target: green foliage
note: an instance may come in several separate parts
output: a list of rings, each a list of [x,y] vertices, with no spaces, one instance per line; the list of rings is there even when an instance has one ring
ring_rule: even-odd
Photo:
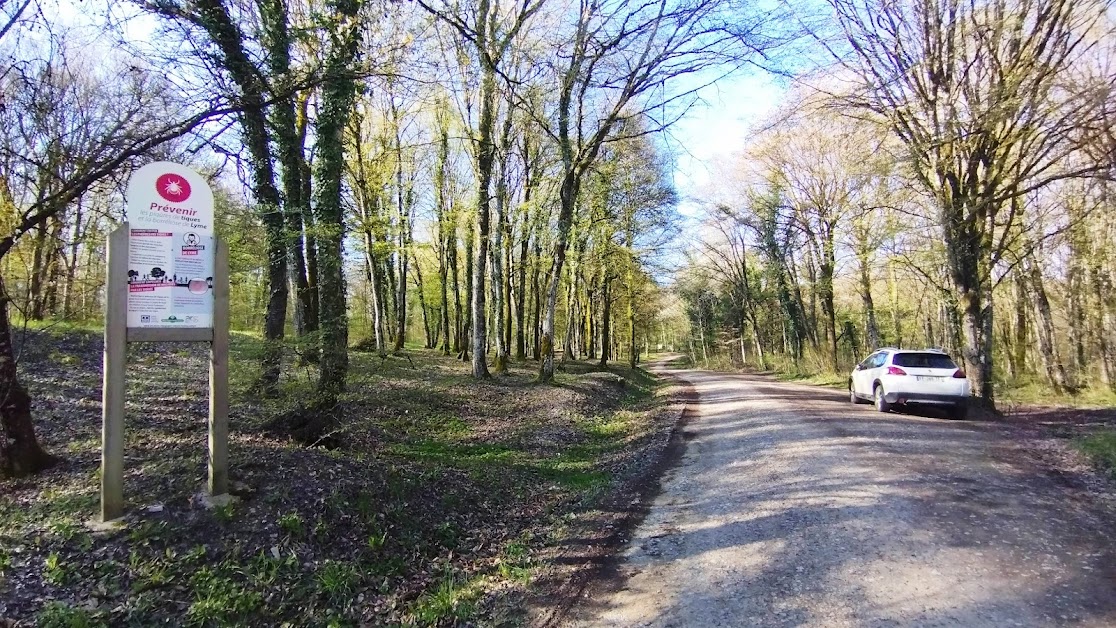
[[[366,544],[369,550],[376,552],[382,549],[388,537],[388,532],[386,531],[381,532],[377,531],[368,536]]]
[[[129,540],[135,544],[147,544],[152,541],[160,539],[167,530],[167,523],[160,521],[143,521],[130,530],[128,534]]]
[[[67,542],[75,542],[84,552],[92,547],[92,538],[81,525],[68,518],[63,518],[50,523],[49,528],[51,532]]]
[[[280,529],[289,535],[296,538],[301,538],[305,533],[305,529],[304,522],[300,514],[296,512],[292,512],[281,516],[278,521]]]
[[[61,586],[65,584],[68,578],[68,574],[58,553],[51,552],[44,561],[43,574],[44,580],[57,586]]]
[[[505,579],[524,584],[529,583],[533,570],[534,561],[531,559],[528,545],[522,541],[513,541],[506,545],[498,561],[497,567],[500,575]]]
[[[316,580],[322,594],[331,599],[338,600],[347,598],[351,596],[360,582],[360,573],[354,565],[344,562],[328,560],[317,571]]]
[[[208,566],[202,566],[190,579],[189,583],[194,593],[195,598],[188,608],[186,614],[187,621],[193,625],[217,624],[221,625],[240,624],[253,617],[263,605],[263,599],[260,593],[247,588],[215,569]]]
[[[227,524],[233,520],[235,515],[235,506],[231,503],[216,505],[213,509],[214,518],[219,522],[223,524]]]
[[[482,593],[481,582],[477,580],[470,581],[458,579],[450,568],[447,568],[441,580],[435,589],[422,595],[414,604],[412,611],[415,620],[422,625],[436,625],[445,621],[464,622],[472,618],[476,612],[476,602]]]
[[[262,550],[249,561],[246,572],[249,578],[255,585],[266,587],[271,586],[283,579],[297,573],[298,561],[293,554],[283,555],[276,547],[270,554]]]
[[[36,625],[40,628],[94,628],[108,625],[97,615],[89,611],[71,606],[59,601],[48,601],[36,616]]]

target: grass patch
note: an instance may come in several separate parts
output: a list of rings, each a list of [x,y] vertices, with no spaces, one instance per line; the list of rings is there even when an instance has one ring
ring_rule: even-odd
[[[1096,464],[1105,469],[1111,474],[1116,476],[1116,431],[1106,430],[1091,435],[1078,438],[1074,442],[1075,446]]]
[[[263,597],[259,592],[248,589],[218,568],[214,569],[207,566],[199,569],[190,579],[189,583],[195,595],[195,599],[187,609],[186,618],[191,625],[235,625],[244,623],[258,613],[263,604]]]
[[[1092,408],[1107,408],[1116,407],[1116,393],[1106,387],[1091,387],[1083,389],[1074,394],[1055,394],[1046,384],[1036,381],[1031,381],[1013,385],[1004,385],[997,389],[996,394],[999,402],[1011,404],[1042,406],[1058,406],[1087,409]]]
[[[316,580],[320,593],[329,599],[337,601],[346,600],[351,597],[360,581],[360,574],[356,567],[346,562],[327,560],[316,573]]]
[[[412,614],[418,625],[440,625],[446,622],[464,622],[474,618],[477,609],[476,604],[483,593],[483,578],[466,579],[458,577],[448,568],[441,580],[434,589],[420,596],[412,608]]]
[[[51,601],[46,603],[36,616],[36,625],[40,628],[98,628],[109,625],[98,615],[84,609],[73,607],[60,601]]]
[[[433,440],[428,440],[409,443],[397,443],[389,448],[391,452],[404,457],[434,461],[443,464],[457,466],[476,466],[505,465],[524,460],[524,454],[505,445],[484,443],[474,444],[461,444],[449,443]]]
[[[847,390],[848,384],[849,374],[827,372],[823,373],[808,374],[789,372],[779,372],[774,375],[778,380],[826,387],[844,390]]]

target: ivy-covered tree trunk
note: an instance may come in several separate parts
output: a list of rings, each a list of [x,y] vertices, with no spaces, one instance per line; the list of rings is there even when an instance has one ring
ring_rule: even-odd
[[[303,201],[302,212],[302,233],[304,238],[303,247],[305,258],[305,268],[307,292],[303,296],[302,306],[305,310],[305,333],[313,333],[319,331],[319,311],[317,249],[314,215],[309,205],[312,194],[312,168],[308,158],[304,155],[302,161],[302,191],[300,197]],[[297,118],[298,144],[304,146],[308,128],[308,113],[309,95],[304,93],[299,100],[299,109]]]
[[[295,292],[295,331],[298,336],[304,336],[308,331],[308,320],[312,306],[303,245],[303,215],[309,211],[309,198],[303,195],[304,145],[296,109],[296,96],[291,79],[291,40],[286,0],[263,0],[258,3],[263,36],[262,43],[267,52],[271,99],[271,124],[274,132],[281,172],[283,195],[283,210],[288,261],[289,281]]]
[[[352,65],[357,56],[360,37],[356,19],[360,4],[358,0],[338,0],[333,4],[342,32],[326,57],[322,82],[322,100],[316,121],[317,153],[315,165],[318,273],[318,289],[320,309],[321,343],[320,369],[317,389],[321,403],[332,404],[344,389],[348,368],[348,326],[342,245],[344,236],[344,208],[342,202],[342,180],[345,166],[344,129],[353,108],[356,91]],[[324,422],[326,416],[336,418],[336,413],[322,413]]]
[[[261,361],[261,374],[258,384],[263,392],[273,392],[279,380],[288,293],[287,286],[287,245],[281,198],[275,182],[266,100],[268,90],[261,77],[261,73],[246,52],[243,33],[233,20],[223,0],[199,0],[186,6],[169,3],[155,5],[157,10],[169,17],[188,21],[204,29],[220,55],[220,63],[235,83],[238,93],[233,95],[242,107],[239,117],[251,169],[252,190],[265,231],[267,259],[268,296],[264,324],[265,347]]]

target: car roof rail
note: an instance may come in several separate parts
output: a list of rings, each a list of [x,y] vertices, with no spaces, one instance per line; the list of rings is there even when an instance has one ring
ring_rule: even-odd
[[[927,352],[937,353],[944,354],[948,354],[943,348],[937,347],[929,347],[922,350],[922,351]]]
[[[901,350],[897,347],[889,346],[883,346],[885,347],[880,347],[876,350],[879,351],[889,350],[892,351],[897,351]]]

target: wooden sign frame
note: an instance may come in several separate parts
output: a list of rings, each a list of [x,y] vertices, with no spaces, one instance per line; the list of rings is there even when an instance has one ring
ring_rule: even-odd
[[[103,416],[101,483],[101,521],[106,523],[124,515],[123,478],[127,344],[133,342],[210,342],[208,442],[208,492],[215,497],[228,494],[228,377],[229,287],[228,248],[222,239],[215,239],[215,252],[213,286],[214,296],[213,328],[131,328],[127,327],[129,248],[130,224],[122,223],[108,238],[106,305],[104,332]]]

